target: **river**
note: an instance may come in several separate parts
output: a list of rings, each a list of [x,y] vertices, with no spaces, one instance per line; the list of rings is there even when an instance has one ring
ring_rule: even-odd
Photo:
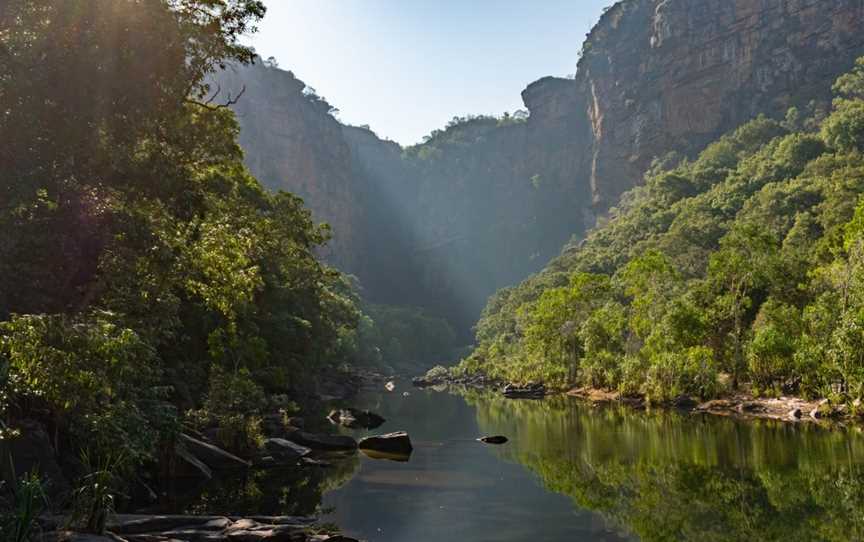
[[[416,390],[402,385],[393,392],[365,391],[352,405],[380,412],[388,421],[375,431],[344,431],[358,438],[367,434],[403,430],[410,433],[415,449],[408,462],[371,459],[360,453],[303,476],[262,471],[256,483],[223,495],[234,509],[274,513],[317,513],[349,535],[372,542],[463,542],[673,540],[713,541],[796,540],[864,540],[864,437],[858,428],[829,430],[812,424],[738,420],[708,415],[662,411],[636,411],[618,406],[593,407],[576,399],[555,396],[544,400],[508,400],[492,392]],[[497,446],[475,442],[476,437],[494,434],[506,435],[510,442]]]

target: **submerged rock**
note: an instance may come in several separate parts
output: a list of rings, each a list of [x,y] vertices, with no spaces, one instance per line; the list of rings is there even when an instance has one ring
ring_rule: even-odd
[[[498,445],[508,442],[508,438],[500,435],[494,436],[485,436],[478,439],[477,440],[484,443],[489,444],[494,444]]]
[[[361,450],[400,455],[410,455],[413,449],[409,436],[406,432],[401,431],[381,435],[368,437],[359,441],[358,446]]]

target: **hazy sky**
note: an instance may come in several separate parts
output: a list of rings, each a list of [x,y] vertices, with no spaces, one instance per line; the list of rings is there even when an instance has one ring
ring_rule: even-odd
[[[565,76],[575,72],[578,52],[586,35],[610,0],[267,0],[268,15],[251,41],[262,57],[275,56],[283,69],[289,69],[341,111],[338,118],[349,124],[368,124],[380,135],[408,145],[416,142],[431,131],[444,126],[453,116],[471,114],[498,114],[523,108],[520,93],[530,82],[547,75]]]

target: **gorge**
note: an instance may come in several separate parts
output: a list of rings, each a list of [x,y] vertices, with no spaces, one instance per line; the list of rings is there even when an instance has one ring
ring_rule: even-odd
[[[317,220],[331,224],[334,234],[326,257],[341,269],[358,276],[365,296],[377,303],[420,306],[451,321],[464,338],[491,294],[542,269],[571,239],[576,242],[615,206],[623,192],[640,184],[651,161],[673,152],[692,157],[710,142],[760,113],[781,119],[791,106],[805,112],[825,111],[831,103],[830,81],[849,69],[864,49],[864,4],[858,0],[833,1],[827,6],[817,0],[706,1],[678,0],[624,0],[608,8],[582,46],[576,74],[572,79],[545,77],[529,85],[521,94],[527,111],[504,117],[456,119],[447,128],[431,133],[423,143],[404,149],[362,127],[343,126],[331,114],[331,106],[290,73],[263,63],[226,70],[216,80],[221,90],[247,90],[235,107],[242,128],[240,138],[250,170],[269,188],[289,190],[302,196]]]

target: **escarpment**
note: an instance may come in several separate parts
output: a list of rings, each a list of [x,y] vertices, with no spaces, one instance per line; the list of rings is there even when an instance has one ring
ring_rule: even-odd
[[[339,267],[358,276],[365,296],[376,302],[425,306],[467,331],[490,294],[539,270],[574,236],[578,238],[628,190],[639,183],[653,159],[674,151],[691,157],[711,141],[761,112],[781,118],[792,105],[806,115],[830,103],[830,83],[864,53],[864,0],[624,0],[607,9],[584,43],[575,78],[545,77],[529,85],[522,94],[528,116],[456,119],[446,129],[433,132],[424,143],[408,148],[383,140],[366,128],[343,126],[330,115],[330,107],[290,73],[264,65],[228,70],[217,83],[224,89],[247,87],[236,107],[248,166],[268,187],[296,192],[304,198],[318,220],[331,223],[335,235],[326,257]]]

